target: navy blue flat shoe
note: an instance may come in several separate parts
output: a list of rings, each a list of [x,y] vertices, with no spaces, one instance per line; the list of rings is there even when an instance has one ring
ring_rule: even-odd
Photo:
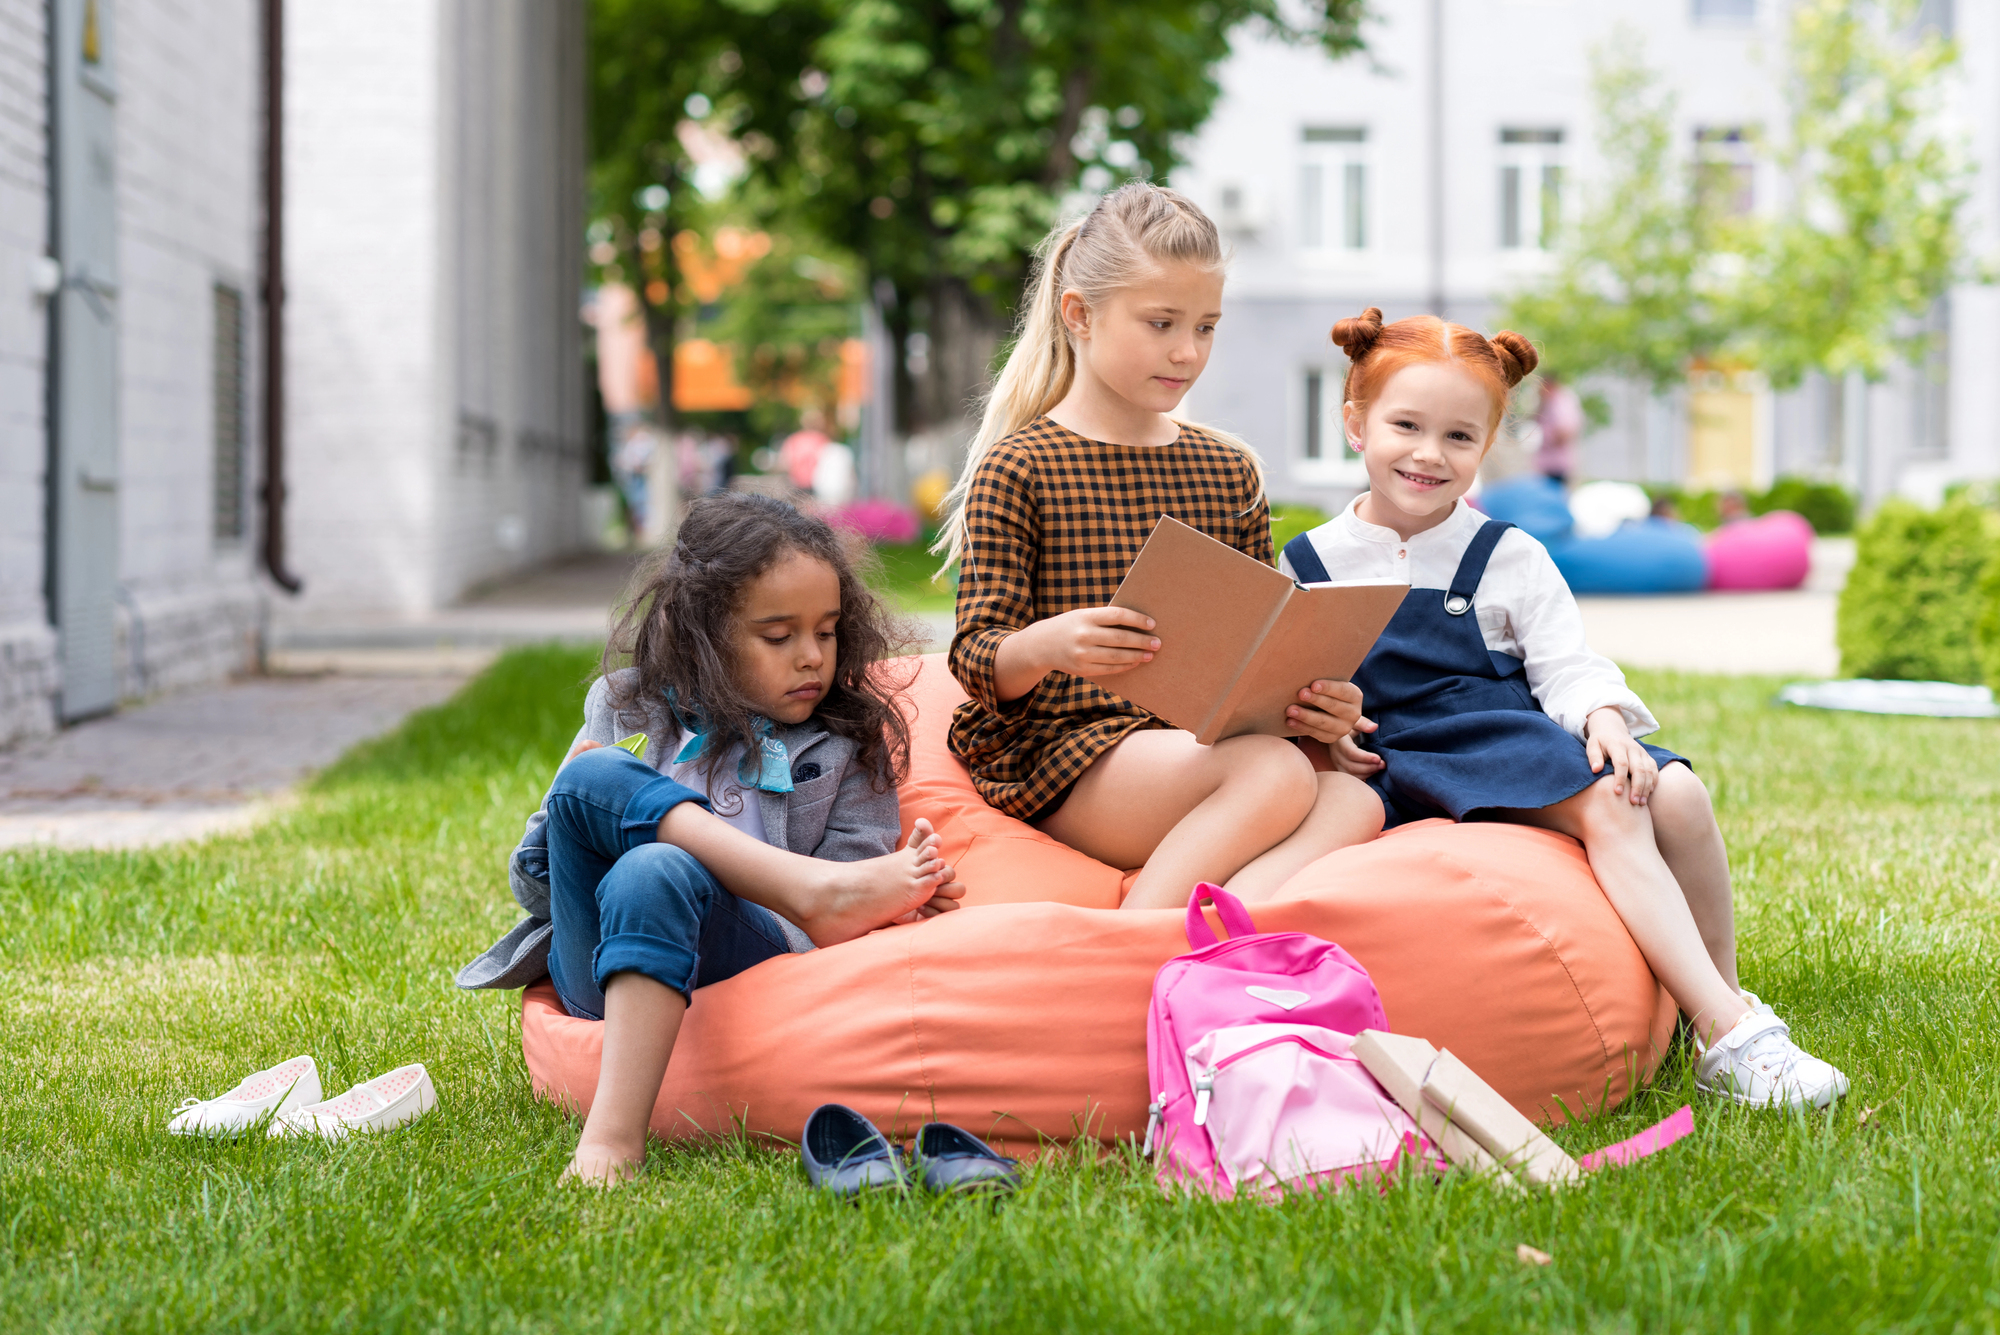
[[[955,1125],[935,1122],[922,1125],[916,1137],[914,1155],[924,1188],[938,1194],[996,1194],[1014,1191],[1020,1182],[1017,1160],[1000,1155],[981,1139]]]
[[[901,1154],[866,1117],[846,1105],[828,1104],[816,1108],[808,1117],[800,1145],[801,1156],[810,1184],[839,1196],[854,1196],[869,1190],[905,1188],[907,1184]]]

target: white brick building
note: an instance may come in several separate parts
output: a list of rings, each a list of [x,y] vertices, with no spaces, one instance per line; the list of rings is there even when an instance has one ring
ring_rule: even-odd
[[[1363,483],[1358,461],[1345,455],[1336,418],[1343,361],[1327,339],[1332,322],[1377,304],[1392,318],[1433,309],[1490,332],[1502,298],[1549,265],[1538,224],[1544,182],[1568,198],[1597,171],[1591,124],[1589,51],[1621,31],[1641,38],[1643,59],[1677,96],[1675,136],[1682,154],[1743,155],[1738,169],[1758,208],[1775,195],[1776,171],[1729,137],[1747,127],[1783,124],[1778,79],[1787,21],[1785,0],[1386,0],[1367,29],[1369,56],[1334,64],[1315,50],[1245,36],[1220,73],[1225,94],[1175,181],[1214,211],[1236,251],[1215,358],[1190,402],[1195,415],[1246,435],[1268,458],[1274,497],[1337,505]],[[1788,395],[1734,385],[1711,403],[1741,412],[1740,481],[1759,485],[1777,473],[1832,473],[1874,500],[1897,490],[1933,500],[1948,480],[2000,475],[2000,383],[1986,369],[2000,353],[2000,291],[1966,286],[1939,306],[1947,350],[1928,374],[1903,369],[1882,385],[1808,383]],[[1953,126],[1980,167],[1966,219],[1975,256],[1995,250],[2000,193],[2000,10],[1928,0],[1923,20],[1955,29],[1962,50]],[[1608,386],[1614,422],[1585,441],[1581,471],[1596,477],[1703,481],[1732,444],[1691,430],[1687,394],[1657,400],[1624,386]],[[1830,397],[1847,393],[1844,438],[1829,442]]]
[[[0,745],[128,698],[249,668],[272,618],[421,616],[480,582],[578,546],[585,421],[576,290],[581,268],[584,72],[582,0],[290,0],[284,7],[287,261],[284,563],[306,583],[295,600],[263,574],[264,0],[198,0],[175,7],[135,0],[0,0]]]

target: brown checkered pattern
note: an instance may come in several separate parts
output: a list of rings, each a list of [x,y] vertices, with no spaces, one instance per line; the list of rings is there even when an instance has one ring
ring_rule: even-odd
[[[1171,726],[1111,691],[1054,670],[1027,696],[1003,705],[996,699],[993,675],[998,644],[1010,633],[1043,618],[1107,604],[1160,516],[1172,516],[1269,565],[1273,560],[1268,507],[1251,466],[1237,451],[1196,428],[1184,427],[1179,441],[1161,449],[1089,441],[1043,416],[995,445],[975,474],[966,503],[967,528],[957,600],[957,626],[949,657],[950,669],[972,698],[957,708],[948,738],[952,751],[966,761],[981,796],[1000,811],[1031,821],[1053,809],[1090,764],[1132,730]]]

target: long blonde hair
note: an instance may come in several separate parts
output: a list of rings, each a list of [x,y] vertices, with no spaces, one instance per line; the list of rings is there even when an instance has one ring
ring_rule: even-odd
[[[1156,264],[1178,261],[1220,274],[1227,262],[1217,229],[1199,207],[1179,192],[1145,182],[1131,182],[1103,196],[1085,216],[1053,229],[1038,247],[1028,284],[1030,299],[1019,321],[1012,350],[984,405],[982,418],[958,480],[945,499],[947,517],[932,552],[944,552],[946,569],[961,557],[966,533],[965,505],[972,478],[992,446],[1055,407],[1071,389],[1077,356],[1061,312],[1062,294],[1074,289],[1091,308],[1099,308],[1112,293],[1138,284]],[[1260,495],[1264,477],[1261,461],[1246,441],[1206,426],[1204,431],[1240,452],[1253,469]]]

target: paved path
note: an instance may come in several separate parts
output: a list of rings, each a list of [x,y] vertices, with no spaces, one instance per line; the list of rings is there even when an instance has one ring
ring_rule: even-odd
[[[444,701],[465,680],[462,673],[438,672],[422,676],[257,678],[181,693],[0,752],[0,847],[46,844],[64,847],[133,847],[247,828],[301,778],[331,762],[355,743],[390,730],[412,711]]]

